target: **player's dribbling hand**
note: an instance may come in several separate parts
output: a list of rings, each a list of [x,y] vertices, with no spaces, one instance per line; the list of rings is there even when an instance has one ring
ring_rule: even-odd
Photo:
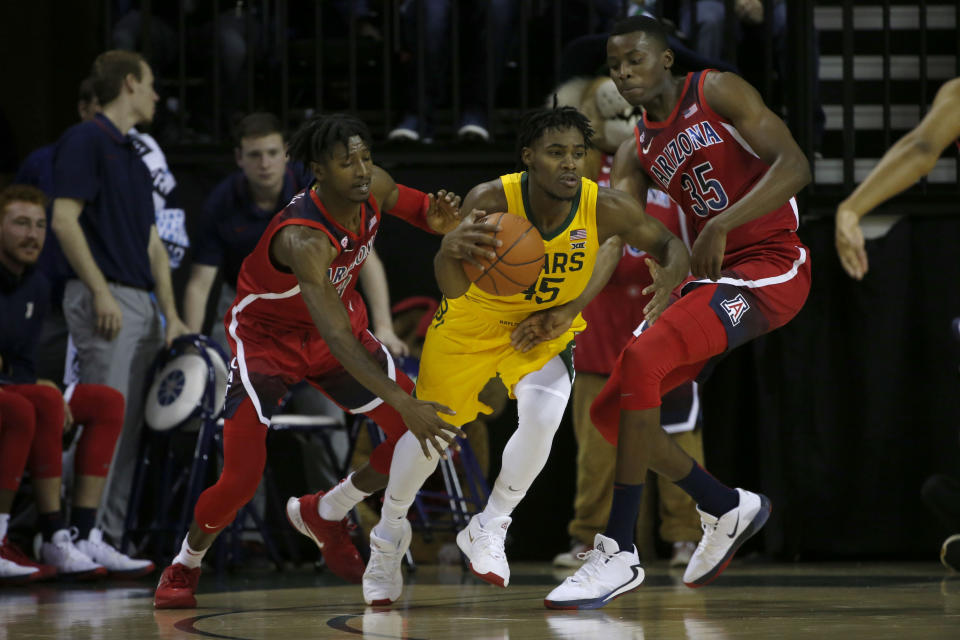
[[[461,449],[455,441],[455,437],[465,437],[465,433],[460,429],[444,421],[438,414],[456,415],[454,410],[435,402],[417,400],[411,397],[409,402],[397,408],[409,431],[417,438],[426,457],[431,458],[430,448],[428,443],[439,453],[441,458],[446,459],[445,450],[452,446],[456,450]]]
[[[520,322],[511,334],[511,344],[514,349],[521,352],[527,352],[539,344],[557,338],[569,329],[576,315],[570,313],[568,305],[559,305],[559,306],[535,312]]]
[[[865,249],[865,241],[859,222],[859,217],[854,211],[842,207],[837,210],[835,221],[835,243],[839,259],[843,268],[849,276],[857,280],[862,280],[869,268],[867,256]]]
[[[721,270],[726,244],[726,231],[721,228],[716,219],[712,219],[703,227],[693,245],[690,260],[690,268],[692,275],[698,278],[706,278],[716,282],[721,276]]]
[[[483,266],[477,258],[485,258],[491,261],[496,259],[497,254],[488,247],[498,247],[502,245],[501,241],[494,238],[492,234],[502,228],[498,224],[482,223],[476,222],[487,213],[474,208],[459,224],[455,229],[444,236],[441,245],[441,250],[447,257],[468,261],[482,270]]]
[[[645,261],[652,279],[652,283],[642,290],[642,294],[647,295],[653,293],[652,297],[645,306],[643,312],[648,325],[652,325],[666,309],[670,302],[670,298],[673,291],[683,280],[685,276],[672,273],[650,258],[646,258]]]
[[[460,224],[460,197],[453,193],[443,190],[439,190],[436,195],[428,194],[429,205],[426,215],[427,222],[431,229],[440,234],[447,234]]]

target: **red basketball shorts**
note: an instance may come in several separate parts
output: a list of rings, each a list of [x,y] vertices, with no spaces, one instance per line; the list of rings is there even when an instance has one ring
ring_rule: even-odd
[[[304,379],[320,390],[345,411],[355,414],[367,414],[383,404],[382,400],[353,378],[331,354],[327,345],[315,331],[265,332],[238,325],[234,335],[227,335],[235,356],[231,361],[224,417],[229,419],[246,396],[251,398],[261,422],[266,425],[291,387]],[[396,365],[391,355],[369,330],[363,329],[356,337],[378,362],[390,380],[406,382],[406,375]],[[403,387],[412,389],[413,383],[409,382]]]
[[[785,324],[799,312],[809,294],[811,279],[809,250],[798,241],[790,244],[759,245],[734,257],[728,255],[718,282],[688,278],[680,288],[681,295],[650,328],[643,323],[621,353],[605,386],[591,407],[591,416],[595,425],[610,442],[616,442],[620,410],[642,410],[660,406],[660,398],[670,390],[691,380],[703,381],[720,357],[738,346]]]

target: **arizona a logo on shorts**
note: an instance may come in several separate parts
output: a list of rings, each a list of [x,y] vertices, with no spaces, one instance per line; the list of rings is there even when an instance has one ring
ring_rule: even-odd
[[[721,301],[721,306],[728,315],[733,326],[738,326],[745,313],[751,308],[741,293],[733,298]]]

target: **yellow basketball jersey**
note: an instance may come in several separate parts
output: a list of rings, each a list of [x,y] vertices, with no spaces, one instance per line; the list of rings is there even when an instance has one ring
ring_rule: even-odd
[[[535,285],[523,292],[510,296],[495,296],[487,293],[472,284],[465,295],[447,302],[451,306],[469,305],[500,324],[510,326],[518,323],[535,311],[561,305],[574,300],[584,289],[593,271],[599,246],[596,216],[598,185],[590,179],[582,178],[578,196],[572,201],[569,215],[561,225],[550,233],[545,233],[538,228],[543,238],[545,255],[543,268]],[[500,177],[507,200],[509,212],[536,223],[529,214],[529,202],[527,172],[504,175]],[[571,327],[575,331],[581,331],[587,326],[579,314]]]

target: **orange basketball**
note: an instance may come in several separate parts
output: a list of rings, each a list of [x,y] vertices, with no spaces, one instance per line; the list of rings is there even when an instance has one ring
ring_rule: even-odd
[[[477,257],[477,261],[484,265],[483,271],[466,260],[462,261],[464,270],[469,279],[485,292],[499,296],[508,296],[516,294],[534,285],[538,278],[544,262],[544,245],[540,232],[527,220],[514,214],[502,212],[488,214],[477,222],[499,225],[501,229],[493,234],[495,238],[501,240],[502,245],[498,247],[491,247],[498,257],[491,261],[484,257]]]

